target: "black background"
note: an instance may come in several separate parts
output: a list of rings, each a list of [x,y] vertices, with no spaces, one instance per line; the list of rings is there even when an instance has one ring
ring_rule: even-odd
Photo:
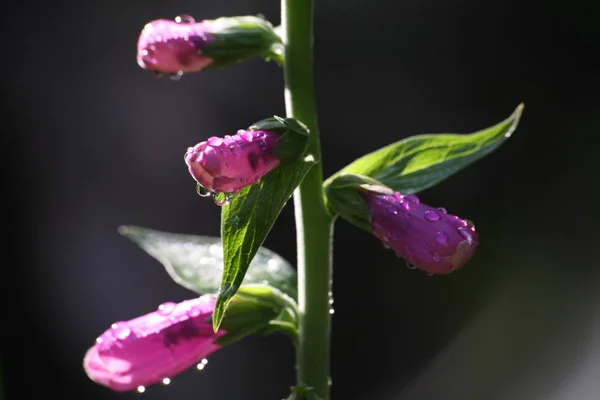
[[[333,399],[555,400],[600,398],[599,216],[598,212],[600,157],[596,156],[600,122],[599,7],[597,2],[455,1],[318,0],[316,7],[316,87],[326,176],[367,152],[414,133],[471,132],[504,120],[521,101],[526,104],[521,124],[511,139],[496,152],[419,196],[423,202],[475,221],[481,241],[476,257],[457,273],[432,277],[409,269],[374,238],[341,220],[336,224],[332,371]],[[135,62],[137,35],[147,21],[188,13],[199,19],[262,13],[277,26],[280,6],[276,1],[133,1],[14,3],[4,5],[2,30],[4,181],[6,248],[1,279],[5,313],[1,359],[5,397],[10,400],[58,398],[99,399],[281,399],[294,382],[293,347],[283,336],[250,337],[212,355],[204,372],[186,371],[166,387],[155,385],[143,393],[116,394],[89,381],[82,368],[82,356],[97,336],[113,322],[150,312],[162,301],[181,301],[194,295],[171,281],[158,263],[115,232],[120,224],[134,224],[167,231],[218,236],[219,210],[210,200],[198,198],[182,158],[186,148],[213,135],[224,136],[267,116],[284,114],[282,71],[257,59],[224,71],[209,71],[185,76],[178,82],[154,78]],[[264,245],[293,262],[296,258],[292,203],[288,204]]]

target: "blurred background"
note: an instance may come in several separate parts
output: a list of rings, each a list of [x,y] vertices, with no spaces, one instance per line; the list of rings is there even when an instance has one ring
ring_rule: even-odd
[[[448,276],[431,276],[410,270],[376,239],[341,220],[336,224],[332,365],[333,399],[430,400],[592,400],[600,398],[600,241],[598,129],[600,123],[599,2],[577,0],[565,3],[508,0],[501,2],[460,1],[317,0],[315,72],[326,177],[364,153],[416,133],[472,132],[502,121],[523,101],[526,105],[519,129],[498,151],[419,196],[423,202],[475,221],[481,240],[477,255],[463,269]],[[147,21],[188,13],[199,19],[260,13],[279,25],[279,2],[266,0],[80,1],[40,3],[9,1],[2,14],[2,77],[4,154],[6,255],[1,279],[6,319],[2,324],[1,370],[5,400],[49,398],[177,400],[216,399],[282,399],[294,383],[293,346],[282,336],[250,337],[213,355],[203,372],[190,370],[174,378],[170,386],[154,385],[143,393],[117,394],[88,380],[81,365],[84,353],[111,323],[147,313],[164,301],[181,301],[194,295],[171,281],[160,264],[116,232],[120,224],[134,224],[165,231],[218,236],[220,208],[197,195],[182,158],[187,147],[214,135],[223,136],[273,114],[284,115],[282,71],[274,64],[256,60],[225,70],[186,75],[178,82],[155,78],[135,63],[137,35]],[[264,245],[295,262],[293,210],[288,203]]]

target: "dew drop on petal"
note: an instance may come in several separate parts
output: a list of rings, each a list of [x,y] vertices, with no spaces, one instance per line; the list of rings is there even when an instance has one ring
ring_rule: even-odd
[[[253,132],[247,131],[243,131],[240,135],[241,137],[247,141],[252,141],[254,137],[252,133]]]
[[[169,385],[171,383],[171,379],[167,377],[166,377],[162,380],[162,384],[167,385]]]
[[[406,194],[408,195],[404,195],[404,198],[409,201],[418,204],[420,204],[420,200],[419,199],[416,195],[412,194]]]
[[[406,264],[407,268],[411,270],[413,270],[417,268],[417,266],[413,264],[412,264],[407,261]]]
[[[207,144],[213,147],[217,147],[221,145],[223,142],[224,141],[220,138],[215,136],[211,136],[207,141]]]
[[[259,147],[261,150],[265,150],[267,147],[267,143],[263,140],[262,139],[259,143]]]
[[[443,214],[447,214],[447,212],[446,208],[442,207],[439,207],[438,210]]]
[[[242,151],[240,146],[237,144],[233,144],[229,146],[230,151],[236,156],[238,156],[240,155]]]
[[[398,214],[398,208],[394,206],[388,206],[387,208],[388,212],[395,215]]]
[[[195,19],[191,16],[186,14],[182,14],[175,17],[175,22],[180,24],[181,23],[191,24],[195,23]]]
[[[124,340],[128,338],[131,334],[132,332],[126,322],[119,322],[111,324],[111,327],[113,334],[116,338],[120,340]]]
[[[428,277],[429,276],[433,276],[435,274],[431,272],[427,272]]]
[[[335,310],[332,308],[329,309],[329,314],[331,315],[335,313]]]
[[[144,393],[146,390],[147,389],[143,386],[138,386],[137,388],[137,392],[140,393]]]
[[[435,253],[432,253],[432,258],[434,262],[440,262],[441,260],[441,256],[437,253],[433,252]]]
[[[445,232],[441,231],[436,234],[436,242],[442,245],[446,245],[449,239],[449,235]]]
[[[176,303],[172,302],[167,302],[160,304],[157,310],[157,314],[164,316],[168,315],[172,313],[176,307]]]
[[[200,307],[196,306],[193,306],[188,310],[187,315],[192,318],[196,317],[201,314],[202,309],[201,311]]]
[[[436,211],[431,211],[429,210],[425,212],[424,216],[425,220],[429,221],[430,222],[435,222],[440,220],[441,218],[440,214]]]

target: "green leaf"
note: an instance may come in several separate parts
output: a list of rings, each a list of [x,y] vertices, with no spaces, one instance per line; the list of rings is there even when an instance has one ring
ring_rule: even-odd
[[[244,188],[231,202],[222,208],[221,229],[224,252],[224,269],[222,281],[213,316],[213,326],[216,331],[220,324],[227,305],[242,283],[252,260],[268,234],[280,212],[296,188],[301,182],[314,163],[314,159],[310,156],[292,163],[280,166],[265,176],[262,181],[257,184]]]
[[[223,271],[223,253],[221,239],[216,237],[189,235],[163,232],[135,226],[121,226],[119,232],[133,241],[154,258],[161,262],[172,279],[182,286],[200,294],[217,292],[219,288]],[[244,284],[265,284],[278,289],[292,298],[296,298],[296,273],[293,267],[280,256],[264,247],[260,247],[252,261],[245,276]]]
[[[471,134],[427,134],[410,137],[392,144],[359,158],[332,176],[325,182],[325,186],[331,183],[335,178],[343,173],[362,175],[371,177],[394,190],[406,194],[419,192],[438,183],[493,151],[508,139],[517,127],[524,105],[520,104],[509,118],[493,126]]]
[[[291,336],[294,341],[297,331],[297,304],[285,294],[275,288],[264,285],[242,285],[227,308],[221,326],[227,333],[215,342],[224,345],[235,342],[246,336],[256,333],[263,334],[279,331]],[[291,323],[279,321],[281,315],[286,316],[290,315],[294,318]]]

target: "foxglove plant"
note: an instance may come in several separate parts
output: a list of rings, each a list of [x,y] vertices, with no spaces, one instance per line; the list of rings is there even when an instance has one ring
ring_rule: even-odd
[[[329,399],[330,304],[332,269],[331,233],[336,219],[342,218],[374,235],[411,266],[432,274],[447,274],[464,266],[474,255],[480,238],[472,222],[422,203],[415,194],[433,186],[496,149],[509,138],[517,126],[523,108],[520,104],[511,116],[500,123],[472,134],[429,134],[410,136],[359,158],[324,181],[313,82],[313,0],[282,0],[282,26],[275,28],[262,18],[248,16],[222,18],[197,22],[187,15],[171,20],[160,19],[147,23],[138,40],[138,63],[142,68],[174,77],[211,68],[223,68],[256,57],[277,61],[284,68],[286,117],[269,117],[231,135],[202,137],[184,153],[184,161],[200,195],[212,197],[221,208],[221,238],[217,238],[161,232],[133,226],[123,227],[119,231],[163,264],[172,280],[202,296],[179,304],[167,303],[155,312],[111,326],[91,348],[83,361],[90,379],[119,392],[170,380],[172,376],[201,361],[217,349],[251,334],[284,333],[294,342],[297,352],[297,383],[288,399]],[[261,246],[280,212],[293,194],[296,213],[297,269],[271,251]]]

